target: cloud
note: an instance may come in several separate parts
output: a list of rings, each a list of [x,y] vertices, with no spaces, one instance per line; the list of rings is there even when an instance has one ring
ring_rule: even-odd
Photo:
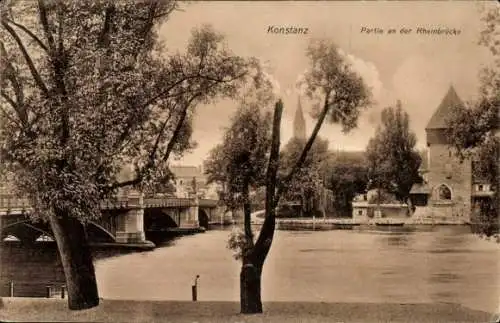
[[[354,56],[354,55],[348,53],[345,57],[350,64],[352,68],[356,73],[362,77],[366,84],[371,90],[374,98],[376,100],[379,98],[382,91],[383,85],[382,81],[381,81],[379,72],[377,68],[373,63]]]

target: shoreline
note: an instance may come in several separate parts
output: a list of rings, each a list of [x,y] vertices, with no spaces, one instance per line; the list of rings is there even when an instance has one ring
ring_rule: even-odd
[[[88,310],[74,311],[68,310],[66,300],[60,299],[8,298],[1,298],[0,303],[0,320],[4,322],[9,321],[54,322],[159,322],[241,322],[398,322],[491,322],[494,313],[471,309],[458,304],[448,303],[340,303],[290,302],[263,302],[264,314],[245,315],[239,314],[239,302],[205,301],[196,302],[182,301],[145,301],[101,299],[101,304],[97,307]]]
[[[373,219],[369,221],[360,221],[349,218],[276,218],[276,230],[283,230],[291,229],[296,230],[326,230],[349,229],[361,227],[363,228],[384,227],[422,228],[440,226],[453,226],[470,227],[470,224],[462,221],[447,221],[418,220],[410,218],[406,219],[393,219],[387,218],[377,219]],[[263,222],[263,218],[254,217],[252,220],[252,225],[261,225]]]

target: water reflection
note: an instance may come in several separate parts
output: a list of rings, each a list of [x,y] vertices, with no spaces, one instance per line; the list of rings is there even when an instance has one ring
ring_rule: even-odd
[[[461,276],[455,273],[445,272],[439,272],[441,273],[436,273],[432,274],[429,280],[432,283],[451,283],[457,281],[461,278]]]
[[[392,246],[400,246],[405,247],[409,245],[410,243],[410,239],[409,235],[398,234],[396,235],[391,235],[387,236],[386,241],[387,245]]]

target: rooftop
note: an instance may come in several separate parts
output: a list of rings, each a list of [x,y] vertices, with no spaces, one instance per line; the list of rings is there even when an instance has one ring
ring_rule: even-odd
[[[426,130],[431,129],[447,129],[446,120],[456,106],[463,106],[463,103],[456,92],[453,86],[450,86],[449,90],[432,116],[429,122],[426,127]]]

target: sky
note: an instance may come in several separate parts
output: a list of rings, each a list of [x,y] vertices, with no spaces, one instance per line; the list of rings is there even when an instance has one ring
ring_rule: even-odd
[[[208,2],[182,3],[182,11],[175,12],[160,29],[160,37],[165,41],[169,51],[184,51],[192,30],[204,24],[211,24],[215,30],[223,34],[227,45],[236,55],[258,58],[265,66],[265,70],[273,80],[285,107],[282,123],[282,143],[286,143],[292,135],[293,118],[300,93],[296,86],[297,81],[308,67],[306,48],[312,39],[331,39],[346,54],[354,69],[365,81],[372,91],[375,104],[361,114],[357,128],[344,135],[339,125],[324,123],[319,135],[329,141],[329,148],[333,150],[364,150],[378,125],[381,110],[400,101],[410,117],[410,125],[418,139],[417,148],[425,147],[425,126],[450,86],[454,86],[463,101],[472,100],[477,92],[479,71],[490,62],[489,52],[477,43],[482,25],[480,8],[495,5],[495,2],[395,2],[349,2],[345,1],[291,2],[234,2],[230,1]],[[193,138],[199,145],[192,153],[186,155],[175,164],[200,165],[214,146],[221,141],[223,132],[238,105],[233,101],[221,100],[214,104],[196,107]],[[270,26],[308,28],[307,34],[276,34],[267,32]],[[428,35],[415,33],[418,27],[430,29],[438,28],[460,31],[452,35]],[[305,97],[301,97],[308,135],[315,123],[308,114],[312,107]],[[365,32],[375,28],[383,29],[384,33]],[[412,29],[410,33],[401,33],[401,28]],[[391,28],[396,30],[395,34],[386,33]]]

